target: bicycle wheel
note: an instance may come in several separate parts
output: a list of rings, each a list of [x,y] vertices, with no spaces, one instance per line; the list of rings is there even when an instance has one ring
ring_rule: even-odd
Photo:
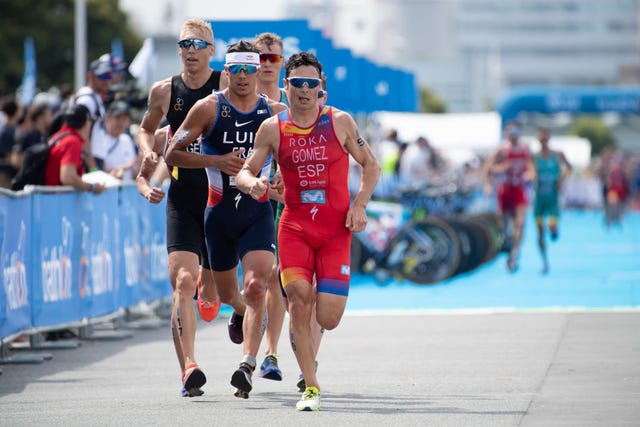
[[[452,276],[458,267],[460,260],[460,243],[454,230],[442,220],[434,217],[429,217],[417,222],[411,222],[404,226],[392,240],[390,246],[389,264],[403,277],[412,282],[419,284],[430,284],[442,281]]]
[[[502,224],[501,218],[496,213],[486,213],[471,217],[482,222],[487,228],[491,236],[490,242],[493,249],[488,255],[492,255],[484,260],[486,262],[498,255],[496,254],[501,253],[505,238],[501,224]]]
[[[479,247],[478,248],[478,263],[476,267],[491,260],[497,255],[500,245],[496,242],[494,242],[494,234],[493,234],[489,224],[474,216],[464,218],[464,220],[467,224],[471,225],[477,235]],[[499,230],[496,229],[497,234]]]
[[[461,256],[459,264],[454,274],[464,273],[472,270],[478,267],[484,260],[488,244],[488,235],[480,224],[469,221],[464,218],[448,218],[445,222],[454,229],[458,236],[460,243],[460,248]]]

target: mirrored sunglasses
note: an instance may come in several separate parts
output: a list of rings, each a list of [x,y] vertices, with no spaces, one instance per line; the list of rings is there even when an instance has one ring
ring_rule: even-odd
[[[208,46],[213,44],[204,40],[198,39],[184,39],[177,42],[177,44],[182,48],[186,50],[187,50],[193,46],[195,50],[199,50],[204,49]]]
[[[260,63],[264,63],[268,61],[272,63],[275,63],[280,61],[284,58],[283,55],[276,54],[270,53],[262,53],[264,54],[260,54]]]
[[[107,80],[112,80],[113,78],[113,74],[109,72],[108,72],[101,74],[97,75],[97,78],[104,81]]]
[[[239,74],[244,71],[247,75],[250,75],[256,73],[258,69],[258,66],[254,65],[244,64],[236,64],[232,65],[227,66],[230,73],[237,74]]]
[[[291,77],[286,79],[291,85],[297,88],[302,88],[306,85],[307,88],[312,89],[317,87],[321,84],[321,79],[317,78],[307,78],[295,77]]]

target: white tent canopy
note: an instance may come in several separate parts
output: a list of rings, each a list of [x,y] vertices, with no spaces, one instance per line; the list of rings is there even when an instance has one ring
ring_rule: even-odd
[[[372,118],[378,123],[381,129],[396,129],[401,140],[411,142],[421,136],[426,137],[435,148],[445,151],[451,149],[468,149],[480,154],[489,152],[499,145],[501,131],[501,118],[496,112],[478,113],[443,114],[405,113],[389,112],[376,112]]]
[[[396,129],[400,140],[413,143],[420,135],[426,137],[435,148],[454,164],[461,164],[477,156],[484,156],[500,145],[501,137],[501,116],[495,112],[442,114],[384,112],[378,112],[373,114],[372,119],[379,131],[383,132],[390,129]],[[591,154],[589,141],[583,138],[567,136],[553,136],[550,142],[552,148],[562,150],[571,164],[578,169],[586,167],[589,163]],[[537,153],[539,146],[534,135],[522,138],[529,144],[532,151]]]

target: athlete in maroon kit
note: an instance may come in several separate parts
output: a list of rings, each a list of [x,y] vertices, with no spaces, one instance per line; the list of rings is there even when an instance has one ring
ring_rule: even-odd
[[[305,380],[306,388],[301,399],[295,407],[299,410],[320,410],[319,386],[314,367],[315,354],[311,337],[310,321],[314,304],[318,323],[328,331],[337,327],[344,312],[348,294],[350,274],[350,251],[351,233],[364,230],[367,220],[365,209],[379,177],[380,167],[368,144],[359,134],[356,123],[349,114],[333,107],[319,105],[318,94],[321,87],[322,66],[313,54],[302,52],[291,56],[287,63],[284,84],[290,108],[263,122],[256,136],[254,150],[237,177],[237,187],[258,200],[268,189],[268,177],[257,177],[263,164],[270,154],[274,155],[280,166],[281,180],[274,180],[273,186],[284,190],[285,207],[281,218],[278,240],[282,284],[286,294],[290,318],[290,335],[292,347]],[[350,204],[347,181],[349,153],[362,167],[361,189]],[[317,281],[317,293],[311,283],[315,272]]]
[[[510,272],[516,271],[518,267],[518,259],[528,203],[526,191],[526,184],[535,178],[535,169],[532,156],[527,146],[522,143],[519,138],[521,130],[519,122],[509,122],[505,128],[505,132],[508,142],[490,155],[487,159],[484,166],[485,192],[490,195],[493,189],[490,180],[492,176],[500,177],[497,191],[498,201],[498,213],[502,215],[505,224],[512,219],[511,235],[505,237],[511,242],[507,263],[507,267]]]

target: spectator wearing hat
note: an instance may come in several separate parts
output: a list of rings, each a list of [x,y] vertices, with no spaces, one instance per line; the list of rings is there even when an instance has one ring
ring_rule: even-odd
[[[103,61],[107,61],[111,64],[112,74],[112,78],[108,92],[103,98],[104,105],[108,105],[116,99],[122,99],[127,94],[123,93],[125,76],[127,71],[128,65],[122,58],[111,53],[107,53],[100,56],[99,60]]]
[[[44,184],[48,186],[60,186],[64,185],[71,186],[80,191],[89,191],[95,194],[100,194],[106,187],[102,184],[90,184],[82,180],[82,176],[85,172],[82,156],[83,145],[89,138],[91,126],[90,112],[84,105],[74,104],[65,111],[63,124],[60,130],[51,137],[50,141],[56,141],[51,147],[45,168],[45,177]]]
[[[110,62],[113,76],[111,87],[122,84],[127,70],[128,64],[124,62],[122,58],[111,53],[107,53],[102,55],[99,59],[101,61],[106,61]]]
[[[74,99],[74,104],[80,104],[85,106],[88,110],[93,123],[89,139],[85,141],[83,149],[87,166],[91,169],[97,168],[98,166],[92,156],[91,145],[94,141],[99,128],[103,126],[105,111],[104,99],[108,94],[114,78],[114,70],[110,57],[101,57],[91,62],[87,76],[87,85],[78,90]]]
[[[93,155],[99,165],[101,165],[101,169],[119,179],[128,180],[132,180],[137,172],[140,162],[133,139],[127,132],[130,122],[130,113],[128,104],[120,100],[116,100],[111,103],[107,109],[104,123],[104,127],[98,130],[98,136],[92,145]]]

